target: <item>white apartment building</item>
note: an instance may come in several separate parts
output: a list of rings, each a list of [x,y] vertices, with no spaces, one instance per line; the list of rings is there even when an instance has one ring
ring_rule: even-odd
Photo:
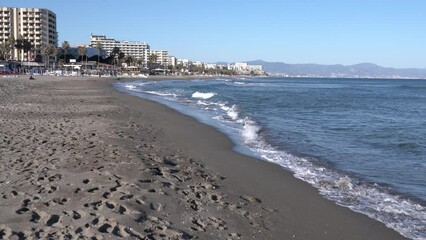
[[[199,67],[202,67],[200,68],[204,67],[205,63],[204,63],[200,61],[194,61],[193,60],[192,65]]]
[[[205,65],[204,65],[206,69],[216,69],[217,68],[217,64],[206,63]]]
[[[56,25],[56,14],[47,9],[37,8],[22,8],[0,7],[0,42],[5,43],[11,35],[15,39],[28,39],[37,50],[43,45],[50,44],[57,46],[58,42],[58,35]],[[31,60],[32,56],[28,56],[22,51],[20,55],[22,60]],[[12,54],[12,59],[18,60],[18,51],[16,48]]]
[[[98,42],[102,45],[102,49],[105,50],[108,55],[111,53],[114,47],[118,47],[125,55],[134,57],[137,59],[142,59],[143,64],[146,64],[148,60],[148,56],[150,51],[150,47],[147,43],[136,41],[118,41],[114,39],[105,37],[107,35],[91,35],[91,42],[90,46],[95,48]]]
[[[248,65],[247,63],[239,62],[235,62],[234,64],[230,64],[228,65],[228,69],[231,69],[237,71],[246,71],[248,69]]]
[[[169,56],[169,65],[173,66],[174,68],[177,64],[177,58],[173,56]]]
[[[161,65],[166,66],[172,65],[171,59],[172,60],[170,56],[168,56],[168,51],[166,50],[150,50],[150,55],[156,55],[157,57],[157,61],[155,62]]]
[[[183,67],[188,68],[189,68],[189,66],[193,63],[188,59],[177,59],[177,64],[179,64],[177,65],[182,64]]]

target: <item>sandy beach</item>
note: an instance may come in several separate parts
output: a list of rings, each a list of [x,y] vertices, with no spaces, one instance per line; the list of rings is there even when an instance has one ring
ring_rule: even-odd
[[[36,80],[28,80],[28,76],[0,78],[0,239],[329,239],[333,240],[352,239],[406,239],[381,223],[343,207],[321,197],[316,189],[294,177],[288,172],[273,164],[234,152],[232,143],[226,136],[215,129],[157,103],[119,92],[110,85],[115,81],[127,81],[106,78],[60,77],[36,76]]]

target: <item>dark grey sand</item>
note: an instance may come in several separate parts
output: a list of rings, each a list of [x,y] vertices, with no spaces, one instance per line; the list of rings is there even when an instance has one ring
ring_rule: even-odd
[[[121,93],[111,87],[112,79],[96,78],[88,79],[80,78],[38,77],[33,82],[26,77],[0,78],[0,239],[75,239],[79,238],[106,239],[331,239],[404,239],[399,234],[380,223],[322,198],[314,188],[296,179],[288,172],[275,165],[233,152],[232,144],[228,138],[214,129],[159,104]]]

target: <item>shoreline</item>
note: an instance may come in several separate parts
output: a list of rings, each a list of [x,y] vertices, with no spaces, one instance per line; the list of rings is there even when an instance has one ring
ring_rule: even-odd
[[[238,163],[234,163],[229,169],[225,167],[229,162],[221,162],[218,167],[221,171],[225,171],[230,175],[234,174],[235,169],[249,163],[254,165],[237,173],[238,178],[233,180],[238,183],[240,187],[246,190],[245,182],[254,184],[255,186],[257,181],[262,181],[265,179],[257,179],[252,181],[243,176],[247,172],[256,172],[252,169],[259,169],[260,166],[264,167],[269,170],[262,172],[264,176],[273,172],[278,175],[272,178],[284,180],[286,182],[292,182],[290,184],[304,189],[303,191],[310,192],[306,195],[314,194],[321,199],[315,199],[315,201],[319,200],[320,202],[324,201],[335,206],[327,206],[333,208],[333,207],[342,208],[349,211],[349,214],[361,215],[361,219],[364,217],[381,225],[384,224],[363,214],[355,212],[349,208],[336,205],[336,203],[321,196],[316,188],[305,182],[293,176],[293,173],[275,163],[269,162],[234,150],[235,145],[227,135],[214,127],[200,122],[194,118],[178,111],[165,105],[149,99],[132,96],[154,104],[159,105],[171,112],[171,115],[176,114],[185,119],[184,121],[195,121],[194,126],[184,128],[189,129],[195,128],[195,125],[203,125],[199,127],[206,129],[203,131],[208,131],[208,134],[216,135],[222,135],[217,138],[224,138],[220,140],[214,140],[205,146],[199,146],[196,140],[189,145],[188,148],[192,146],[197,145],[196,149],[203,148],[201,147],[209,148],[213,145],[222,142],[216,151],[221,151],[223,147],[228,151],[233,152],[229,155],[238,155]],[[267,187],[271,196],[275,194],[275,189],[267,184],[260,187],[264,191]],[[209,152],[206,148],[198,152],[199,156],[207,153],[214,155],[207,158],[215,158],[217,154]],[[197,134],[196,139],[200,139],[205,132],[198,130],[194,132],[203,132],[203,134]],[[277,181],[269,180],[266,181],[272,185],[277,183]],[[207,162],[209,166],[214,165],[217,167],[215,162]],[[180,132],[176,135],[185,135],[185,132]],[[309,239],[315,239],[315,235],[311,235]],[[362,235],[357,235],[354,239],[358,239]],[[348,235],[342,239],[351,239]],[[320,205],[324,205],[326,203],[320,203]],[[285,198],[288,196],[279,196]],[[393,229],[388,228],[389,230],[394,231]],[[155,79],[146,79],[149,80],[157,80]],[[195,154],[193,150],[191,154]],[[123,94],[129,94],[124,92],[123,92]],[[247,160],[240,160],[243,158]],[[173,130],[167,129],[171,131]]]
[[[40,77],[39,81],[28,82],[27,78],[17,81],[22,87],[17,90],[15,102],[7,101],[2,111],[4,125],[9,128],[1,127],[2,133],[9,133],[23,126],[48,129],[63,138],[57,143],[74,144],[73,150],[62,152],[53,159],[55,168],[46,170],[54,176],[59,172],[61,180],[48,181],[50,187],[57,187],[54,191],[29,183],[39,174],[47,174],[30,166],[8,166],[5,162],[27,152],[15,143],[13,151],[10,145],[3,143],[2,148],[8,150],[1,161],[10,173],[29,168],[34,177],[28,176],[29,180],[22,179],[0,191],[3,196],[7,195],[6,202],[0,202],[0,210],[5,213],[0,219],[0,232],[31,234],[19,224],[29,220],[35,229],[53,233],[63,231],[63,226],[69,226],[69,234],[91,236],[140,238],[150,236],[210,239],[239,239],[404,239],[401,235],[379,222],[340,206],[320,196],[317,190],[276,165],[265,161],[243,155],[232,150],[233,144],[227,136],[215,129],[158,103],[117,91],[112,85],[113,79]],[[54,146],[47,146],[52,140],[48,138],[40,142],[28,143],[48,152]],[[26,113],[14,103],[31,103],[37,107]],[[31,154],[36,158],[48,158],[36,149]],[[23,137],[35,131],[20,130],[19,134]],[[36,138],[40,139],[45,136],[44,131],[37,131]],[[39,204],[39,198],[51,205],[46,207]],[[59,213],[59,209],[70,214],[71,218]],[[57,203],[61,196],[67,200],[63,204]],[[88,228],[77,229],[88,221]],[[35,83],[35,91],[26,85]],[[7,223],[13,217],[18,224]],[[45,113],[49,117],[48,125],[44,120]],[[55,126],[60,126],[63,130],[55,132]],[[31,202],[23,201],[33,194]],[[74,219],[74,210],[81,218]],[[68,135],[60,135],[65,128]],[[21,139],[16,143],[26,143]],[[17,117],[23,117],[17,123]],[[55,147],[57,152],[63,149]],[[36,200],[33,195],[40,195]],[[74,192],[80,187],[79,193]]]

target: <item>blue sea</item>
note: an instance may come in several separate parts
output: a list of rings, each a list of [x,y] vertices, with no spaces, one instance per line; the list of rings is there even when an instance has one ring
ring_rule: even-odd
[[[237,78],[219,79],[207,80],[173,80],[159,81],[141,80],[114,84],[120,90],[165,104],[206,124],[212,125],[229,136],[235,143],[235,150],[274,163],[279,167],[293,172],[295,177],[307,182],[317,188],[320,194],[338,204],[367,215],[384,223],[407,237],[414,239],[426,239],[426,80],[366,79],[271,78]]]

